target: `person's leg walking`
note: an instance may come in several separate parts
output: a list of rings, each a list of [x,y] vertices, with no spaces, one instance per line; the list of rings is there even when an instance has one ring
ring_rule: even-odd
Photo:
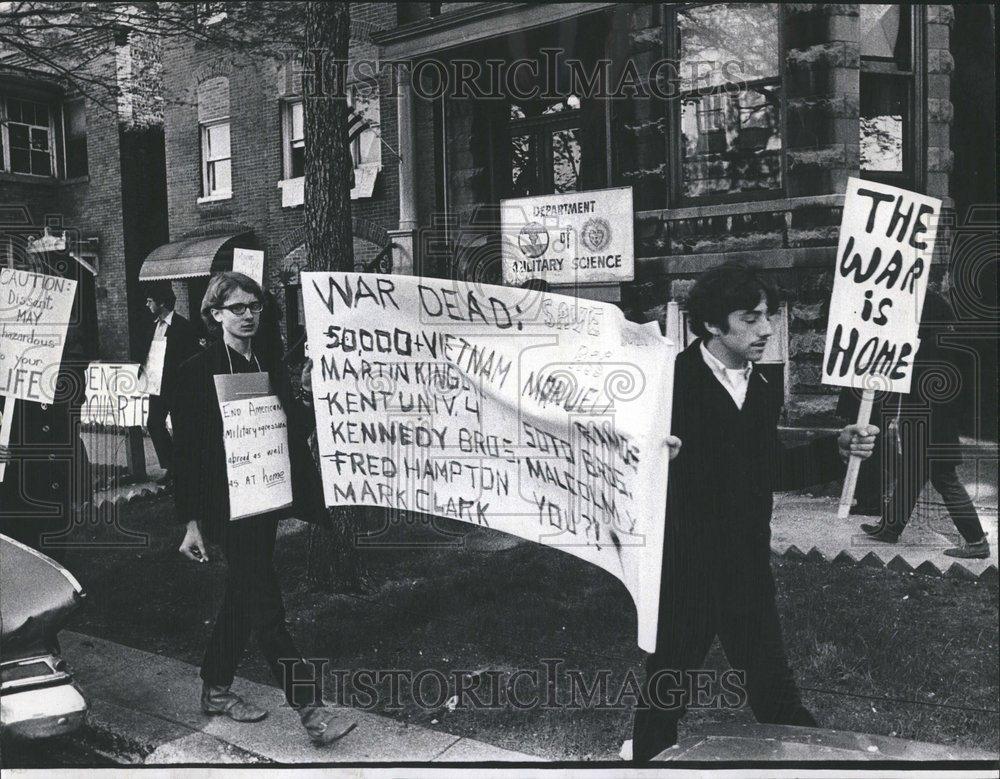
[[[929,478],[927,457],[928,435],[928,425],[926,420],[919,419],[909,420],[904,419],[900,422],[898,430],[899,441],[897,454],[892,460],[890,479],[893,485],[892,494],[886,503],[883,523],[885,530],[898,538],[903,532],[910,519],[921,493]]]
[[[160,467],[164,468],[168,473],[172,473],[172,440],[166,426],[166,418],[169,412],[165,402],[160,396],[149,396],[147,423],[147,429],[157,457]]]
[[[214,686],[229,686],[247,645],[252,625],[250,609],[250,592],[261,568],[260,561],[256,557],[254,538],[249,526],[235,522],[226,528],[224,546],[227,568],[226,591],[202,664],[201,677],[208,684]]]
[[[941,495],[947,509],[956,528],[967,543],[977,543],[984,539],[984,530],[970,496],[957,475],[956,464],[952,461],[934,460],[930,467],[930,478],[932,485]]]
[[[686,711],[686,698],[689,672],[700,667],[709,649],[715,633],[711,618],[712,610],[707,588],[695,587],[689,584],[664,588],[660,612],[656,651],[646,658],[646,694],[650,707],[639,707],[634,714],[633,727],[632,760],[636,762],[646,762],[677,742],[679,721]]]
[[[760,575],[752,582],[743,581],[732,588],[730,598],[720,598],[719,632],[724,651],[733,669],[745,673],[745,686],[751,708],[760,723],[815,726],[817,721],[803,704],[793,675],[786,658],[775,600],[775,588],[769,564],[765,561]]]
[[[321,669],[315,668],[305,662],[288,629],[279,579],[274,566],[274,549],[278,522],[275,518],[260,521],[258,541],[262,562],[255,585],[251,622],[253,631],[275,679],[281,685],[289,705],[298,708],[308,705],[322,705],[322,688]]]

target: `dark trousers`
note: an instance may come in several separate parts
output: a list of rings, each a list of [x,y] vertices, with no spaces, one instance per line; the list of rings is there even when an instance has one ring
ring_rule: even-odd
[[[166,418],[169,413],[168,405],[162,397],[153,395],[149,397],[149,403],[147,421],[147,429],[155,451],[160,466],[168,472],[172,472],[172,440],[166,426]]]
[[[228,567],[226,591],[202,665],[201,676],[205,683],[214,686],[227,686],[231,684],[251,634],[255,636],[276,680],[283,689],[289,706],[302,706],[313,702],[318,690],[307,682],[313,678],[313,670],[300,662],[302,657],[287,629],[280,585],[273,564],[277,519],[261,516],[234,521],[227,527],[223,544]]]
[[[684,583],[664,587],[656,652],[648,656],[646,665],[647,697],[651,705],[636,711],[633,726],[633,760],[646,762],[677,742],[679,721],[685,712],[686,694],[694,689],[692,673],[700,669],[714,638],[718,635],[731,667],[745,675],[744,688],[754,715],[760,723],[815,726],[816,721],[802,703],[785,655],[774,595],[774,583],[767,563],[752,583],[696,584],[691,589]]]
[[[886,471],[884,478],[888,491],[883,517],[885,525],[895,533],[902,534],[928,480],[940,494],[956,528],[966,542],[973,543],[983,539],[984,531],[971,498],[959,479],[955,468],[962,460],[956,446],[944,448],[936,447],[929,449],[927,440],[928,428],[925,423],[904,421],[899,425],[898,444],[890,434],[892,455],[884,458]]]

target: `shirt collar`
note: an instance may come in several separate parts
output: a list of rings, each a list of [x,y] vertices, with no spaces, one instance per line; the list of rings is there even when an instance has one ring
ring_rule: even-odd
[[[171,308],[166,314],[158,319],[158,321],[161,321],[169,327],[171,325],[174,312]]]
[[[733,369],[729,368],[714,355],[710,352],[704,340],[700,343],[700,347],[703,359],[710,369],[717,373],[736,372],[742,373],[743,377],[748,379],[753,369],[753,363],[748,360],[744,367]]]

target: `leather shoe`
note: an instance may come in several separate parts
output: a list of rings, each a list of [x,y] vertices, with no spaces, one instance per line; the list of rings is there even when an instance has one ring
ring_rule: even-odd
[[[203,712],[209,715],[225,715],[237,722],[256,722],[261,720],[267,715],[267,711],[243,700],[243,699],[231,691],[229,686],[212,686],[205,684],[202,689],[201,704]]]
[[[303,725],[311,741],[318,746],[324,746],[332,743],[345,736],[353,730],[357,724],[354,720],[339,714],[335,711],[322,706],[307,706],[299,710],[299,715]]]
[[[945,555],[958,558],[969,559],[984,559],[988,558],[990,553],[989,544],[985,537],[978,542],[972,543],[966,542],[959,546],[944,550]]]
[[[898,542],[899,538],[899,534],[892,531],[886,527],[880,524],[861,524],[861,530],[873,539],[881,542],[894,544]]]

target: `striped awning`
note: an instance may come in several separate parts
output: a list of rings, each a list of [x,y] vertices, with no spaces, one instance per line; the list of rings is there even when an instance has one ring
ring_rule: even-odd
[[[147,281],[181,279],[211,275],[215,273],[232,269],[232,256],[234,247],[247,248],[256,248],[256,242],[248,233],[191,238],[168,243],[154,249],[144,261],[139,274],[139,281]]]

